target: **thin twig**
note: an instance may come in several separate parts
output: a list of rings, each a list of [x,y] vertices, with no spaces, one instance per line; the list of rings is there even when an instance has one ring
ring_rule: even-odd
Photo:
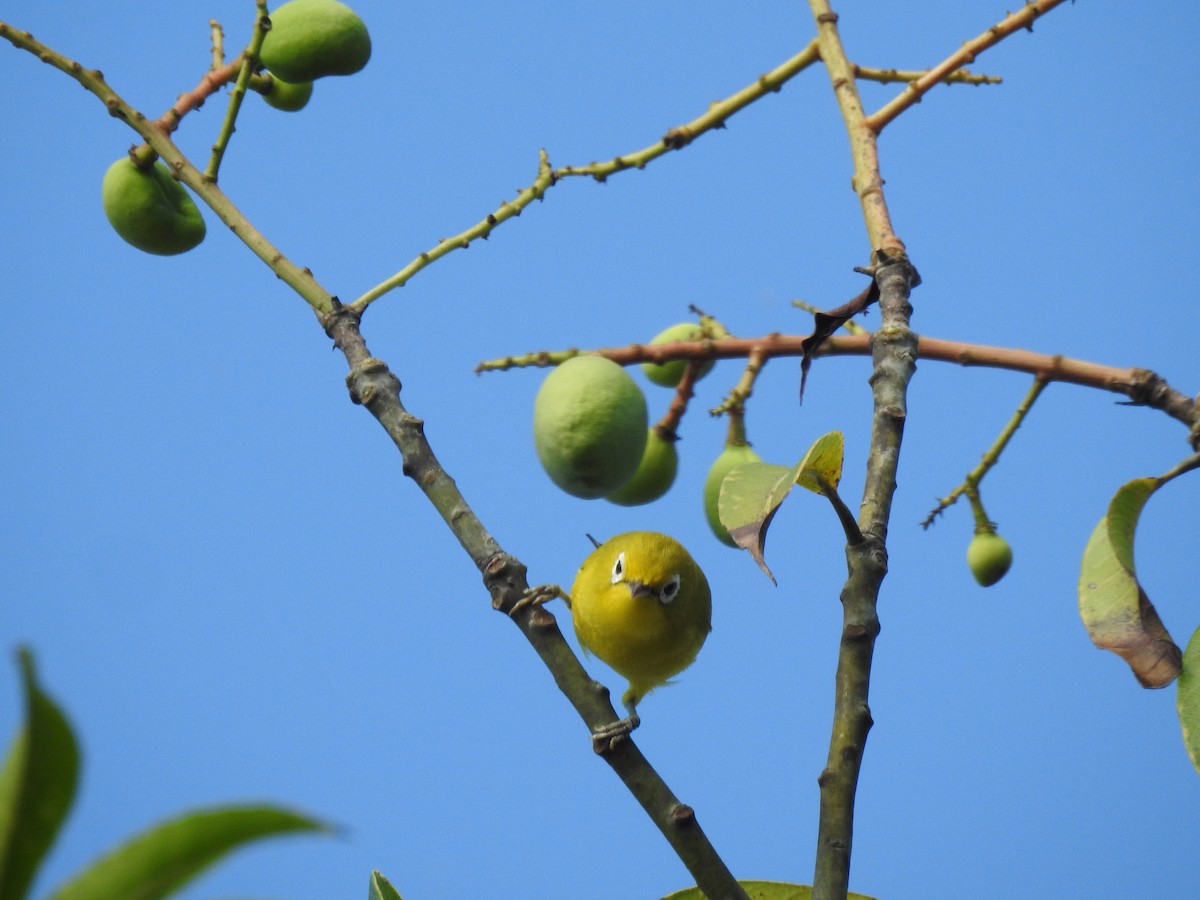
[[[910,82],[918,81],[928,75],[930,70],[910,70],[882,69],[862,66],[855,64],[852,69],[859,80],[867,80],[881,83]],[[960,68],[949,73],[942,78],[941,82],[945,84],[992,85],[1002,84],[1002,77],[970,73],[966,68]]]
[[[532,201],[544,199],[545,191],[565,177],[589,176],[603,182],[611,174],[633,168],[640,169],[669,151],[682,148],[705,132],[724,127],[727,119],[769,93],[779,91],[786,82],[819,59],[815,40],[799,53],[730,97],[712,104],[705,113],[684,125],[670,129],[662,139],[643,149],[618,156],[607,162],[595,162],[582,166],[566,166],[551,170],[545,148],[539,151],[538,176],[530,186],[519,191],[516,200],[502,202],[499,208],[471,227],[451,237],[440,239],[434,247],[422,253],[395,274],[366,292],[349,305],[360,312],[389,291],[402,286],[424,268],[453,251],[467,248],[475,240],[488,238],[496,226],[520,214]]]
[[[210,159],[204,173],[205,177],[212,182],[217,182],[220,165],[229,143],[234,133],[236,121],[250,80],[258,65],[260,51],[267,32],[268,17],[266,0],[256,0],[256,14],[250,43],[240,58],[241,64],[233,89],[230,95],[223,123],[213,144]]]
[[[1011,418],[992,445],[983,455],[979,464],[966,475],[963,482],[944,498],[940,499],[937,505],[920,525],[927,530],[941,514],[964,494],[971,492],[978,492],[978,487],[985,475],[994,467],[1013,436],[1024,420],[1039,396],[1048,383],[1048,379],[1043,376],[1038,376]]]
[[[1020,29],[1032,30],[1034,20],[1066,0],[1037,0],[1026,4],[1021,10],[1013,13],[975,38],[964,43],[960,49],[932,68],[922,77],[910,82],[904,91],[891,101],[868,117],[865,122],[866,126],[877,134],[904,111],[919,102],[924,95],[953,72],[968,64],[973,63],[978,55]]]

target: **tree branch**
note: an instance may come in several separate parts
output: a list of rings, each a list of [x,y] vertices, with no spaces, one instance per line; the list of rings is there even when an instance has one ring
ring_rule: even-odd
[[[507,613],[528,591],[525,565],[505,552],[489,534],[438,461],[424,435],[423,421],[409,413],[400,401],[400,382],[382,361],[371,356],[359,329],[360,315],[349,307],[338,304],[324,319],[325,329],[351,366],[347,381],[352,401],[367,408],[389,435],[403,457],[403,471],[424,493],[481,572],[495,609]],[[602,755],[651,818],[708,897],[745,898],[745,894],[706,837],[691,807],[680,802],[628,737]],[[553,615],[542,606],[530,606],[511,617],[554,676],[556,683],[592,732],[618,718],[605,688],[590,679],[563,636]]]
[[[920,102],[925,93],[946,79],[948,75],[973,62],[978,55],[1022,28],[1032,31],[1033,20],[1061,4],[1065,0],[1038,0],[1026,4],[1020,11],[1008,15],[1003,20],[975,38],[964,43],[962,47],[919,78],[910,82],[902,93],[867,118],[863,124],[877,134],[905,110]]]
[[[662,139],[643,149],[618,156],[607,162],[551,169],[545,149],[540,151],[538,176],[530,186],[519,191],[516,200],[502,202],[498,209],[471,227],[452,237],[440,239],[434,247],[422,253],[394,275],[365,293],[349,305],[361,311],[387,292],[403,285],[426,266],[457,249],[465,249],[478,238],[487,239],[496,226],[518,215],[534,200],[543,200],[545,191],[561,179],[574,176],[590,176],[603,183],[610,174],[633,168],[643,169],[648,163],[672,150],[681,149],[707,131],[723,128],[727,119],[767,94],[779,91],[784,83],[819,59],[816,42],[812,41],[799,53],[730,97],[712,104],[704,114],[683,125],[670,129]]]
[[[1193,429],[1200,427],[1200,412],[1195,401],[1167,383],[1162,377],[1147,369],[1114,366],[1026,350],[920,336],[917,354],[921,360],[955,363],[967,367],[987,367],[1027,373],[1050,382],[1069,383],[1124,395],[1131,405],[1147,406],[1164,412]],[[617,348],[601,348],[593,351],[623,365],[645,362],[661,363],[677,359],[697,360],[746,358],[758,354],[764,359],[802,355],[805,336],[773,334],[757,338],[733,338],[653,345],[635,344]],[[476,372],[501,371],[512,368],[553,366],[584,351],[572,349],[563,351],[541,351],[483,362],[476,366]],[[871,333],[829,336],[816,356],[866,355],[871,352]]]
[[[829,74],[850,141],[854,169],[852,187],[859,198],[871,248],[882,251],[892,258],[905,256],[905,247],[893,230],[883,190],[883,181],[879,167],[876,129],[867,126],[853,66],[848,59],[837,30],[838,15],[832,11],[828,0],[808,0],[817,24],[821,57]]]

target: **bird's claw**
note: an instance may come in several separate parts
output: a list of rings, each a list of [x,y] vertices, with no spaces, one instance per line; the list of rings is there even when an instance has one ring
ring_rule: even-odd
[[[640,718],[635,712],[629,716],[616,721],[595,730],[592,735],[593,751],[598,754],[603,754],[612,750],[634,730],[640,725]]]
[[[562,598],[569,601],[561,586],[548,584],[529,587],[524,594],[508,611],[510,617],[515,616],[519,611],[527,606],[539,606],[557,598]]]

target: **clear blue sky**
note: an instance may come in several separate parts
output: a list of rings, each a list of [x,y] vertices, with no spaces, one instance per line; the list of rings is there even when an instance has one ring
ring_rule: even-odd
[[[345,395],[345,367],[304,305],[210,216],[206,243],[174,260],[141,255],[115,237],[100,210],[100,177],[133,136],[70,79],[4,44],[0,49],[3,269],[7,339],[0,360],[0,646],[0,737],[10,741],[20,717],[13,647],[27,642],[82,739],[86,766],[77,806],[40,882],[40,894],[122,838],[186,807],[242,800],[277,800],[343,824],[344,837],[280,839],[240,853],[189,889],[184,897],[361,898],[371,868],[384,870],[408,900],[473,897],[655,898],[692,881],[589,743],[586,731],[520,634],[491,608],[477,572],[401,468],[386,434]],[[593,535],[645,528],[671,532],[692,549],[715,589],[714,633],[693,668],[644,703],[637,741],[739,876],[811,881],[819,775],[827,750],[844,562],[840,529],[817,497],[796,495],[776,518],[767,551],[780,587],[708,534],[699,491],[725,427],[704,414],[738,378],[739,365],[718,365],[683,423],[679,482],[665,500],[633,510],[560,494],[539,469],[529,427],[539,370],[476,377],[475,363],[514,352],[643,342],[698,304],[740,335],[810,330],[793,298],[831,307],[860,290],[869,248],[852,191],[846,141],[824,69],[814,68],[688,148],[602,184],[572,179],[469,251],[452,254],[370,309],[363,326],[372,351],[390,363],[442,461],[493,534],[543,582],[569,582]],[[886,899],[1187,896],[1200,880],[1200,781],[1180,743],[1174,689],[1144,692],[1118,658],[1093,648],[1079,621],[1075,589],[1083,544],[1120,483],[1166,470],[1188,452],[1182,425],[1098,391],[1052,385],[984,488],[989,511],[1015,549],[1014,569],[998,587],[978,589],[965,567],[970,511],[956,506],[928,533],[916,524],[971,469],[1028,389],[1027,376],[922,362],[913,380],[871,696],[874,717],[860,786],[851,888]],[[1200,390],[1193,278],[1200,193],[1195,171],[1200,83],[1188,74],[1200,33],[1200,7],[1175,3],[1151,13],[1100,0],[1064,6],[979,59],[975,69],[1004,76],[1003,86],[938,88],[883,135],[883,167],[894,222],[923,276],[912,324],[920,333],[1155,369],[1190,396]],[[354,297],[445,237],[473,224],[533,179],[540,146],[556,165],[579,164],[643,147],[795,53],[814,33],[803,2],[576,5],[540,2],[405,4],[358,0],[375,52],[360,76],[323,82],[301,115],[246,104],[220,183],[262,231],[342,298]],[[240,45],[254,14],[251,0],[130,4],[8,0],[1,17],[104,73],[128,101],[157,116],[206,69],[211,17]],[[768,365],[747,414],[750,437],[764,458],[789,465],[824,431],[846,432],[845,498],[857,507],[870,417],[867,361],[819,360],[800,408],[795,359]],[[840,3],[842,38],[859,64],[912,69],[933,64],[1005,14],[1002,2]],[[1177,480],[1148,503],[1136,551],[1143,584],[1181,646],[1200,622],[1193,579],[1199,475]],[[225,106],[214,98],[177,135],[184,152],[204,160]],[[864,85],[869,108],[899,88]],[[593,674],[620,691],[624,682],[593,661]],[[647,384],[653,417],[670,395]]]

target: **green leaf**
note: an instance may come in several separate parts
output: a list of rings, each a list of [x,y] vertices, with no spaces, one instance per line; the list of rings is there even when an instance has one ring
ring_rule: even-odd
[[[330,826],[313,819],[276,807],[258,806],[254,807],[226,807],[194,811],[155,826],[101,858],[52,895],[53,900],[155,900],[169,896],[228,853],[246,843],[264,837],[296,832],[331,832]]]
[[[738,546],[748,551],[765,574],[775,583],[775,578],[766,564],[764,555],[767,530],[777,510],[796,484],[823,495],[835,495],[841,477],[844,454],[844,443],[842,433],[835,431],[818,438],[798,463],[791,468],[764,463],[744,463],[733,468],[722,482],[718,499],[718,513],[720,520]]]
[[[402,900],[401,896],[391,884],[386,877],[381,874],[378,870],[374,870],[371,875],[369,896],[368,900]]]
[[[745,891],[751,900],[811,900],[812,890],[811,886],[760,880],[743,880],[738,883]],[[705,900],[705,895],[695,886],[668,895],[662,900]],[[874,900],[874,898],[850,891],[847,895],[848,900]]]
[[[766,532],[776,511],[795,483],[796,469],[765,463],[744,463],[733,468],[722,481],[718,502],[718,516],[737,546],[747,550],[767,576],[775,583],[775,579],[765,562],[764,555]]]
[[[1180,672],[1182,653],[1173,641],[1136,577],[1133,562],[1133,542],[1138,519],[1146,501],[1163,481],[1155,478],[1142,478],[1121,486],[1110,503],[1107,515],[1098,523],[1084,551],[1078,588],[1080,614],[1091,639],[1099,648],[1111,650],[1124,658],[1143,687],[1158,688],[1168,685]]]
[[[19,659],[24,689],[26,713],[25,722],[9,749],[0,778],[0,900],[22,900],[27,894],[41,861],[53,843],[72,804],[78,780],[79,752],[70,724],[56,705],[38,686],[33,655],[26,649],[20,649]]]
[[[1177,709],[1181,725],[1185,747],[1195,768],[1200,772],[1200,628],[1190,638],[1182,659],[1182,670],[1179,676],[1177,686]]]

